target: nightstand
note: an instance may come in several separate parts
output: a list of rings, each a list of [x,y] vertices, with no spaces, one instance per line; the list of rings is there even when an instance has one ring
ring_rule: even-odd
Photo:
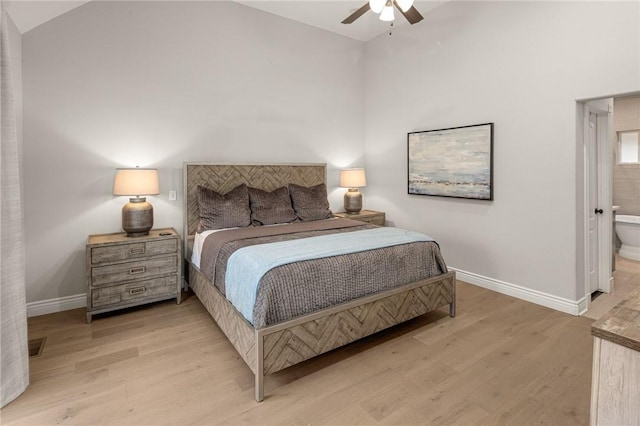
[[[181,298],[181,244],[179,235],[174,228],[150,229],[149,235],[140,237],[127,237],[125,233],[102,234],[89,236],[86,247],[87,300],[86,314],[87,322],[90,323],[93,315],[153,302],[175,298],[179,305]]]
[[[343,212],[334,213],[334,216],[355,220],[381,226],[385,226],[385,213],[383,212],[368,210],[362,210],[356,214],[351,214]]]

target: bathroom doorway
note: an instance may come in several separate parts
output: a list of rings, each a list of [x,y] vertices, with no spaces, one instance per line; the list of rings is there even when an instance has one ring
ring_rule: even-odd
[[[616,255],[616,236],[614,224],[615,211],[621,203],[627,207],[617,213],[640,210],[640,199],[634,189],[635,181],[630,181],[629,170],[640,181],[640,164],[629,166],[625,165],[627,171],[621,170],[618,158],[618,140],[620,132],[624,132],[629,126],[640,128],[640,93],[636,93],[586,101],[578,103],[578,134],[583,143],[584,200],[579,217],[584,214],[584,261],[585,297],[588,310],[586,316],[597,319],[622,300],[632,290],[640,285],[640,262],[633,263]],[[591,306],[593,289],[606,293]]]
[[[620,220],[615,223],[617,231],[614,235],[615,268],[613,273],[615,285],[611,295],[624,299],[632,291],[640,287],[640,94],[614,98],[613,157],[613,204],[619,207],[615,215]]]

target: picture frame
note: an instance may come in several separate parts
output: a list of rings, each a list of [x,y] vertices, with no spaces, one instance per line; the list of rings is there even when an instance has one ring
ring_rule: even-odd
[[[479,124],[442,129],[412,132],[408,133],[408,194],[448,197],[493,201],[494,186],[493,181],[493,145],[494,123]]]

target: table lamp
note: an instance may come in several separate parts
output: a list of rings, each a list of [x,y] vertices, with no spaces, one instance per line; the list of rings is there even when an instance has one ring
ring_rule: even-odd
[[[116,170],[114,182],[113,195],[124,196],[131,196],[128,203],[122,209],[122,228],[126,232],[128,237],[136,237],[148,235],[149,231],[153,226],[153,208],[151,204],[146,201],[145,195],[159,195],[159,187],[157,169],[131,168],[121,168]]]
[[[344,187],[349,189],[344,196],[344,205],[345,211],[349,214],[358,214],[362,209],[362,195],[357,188],[366,186],[366,181],[365,170],[362,168],[352,168],[350,169],[345,169],[341,170],[340,179],[340,187]]]

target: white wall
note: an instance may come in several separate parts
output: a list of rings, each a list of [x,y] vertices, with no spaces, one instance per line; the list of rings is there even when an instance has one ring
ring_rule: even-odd
[[[421,23],[410,28],[397,28],[392,36],[382,35],[365,45],[365,114],[366,164],[368,179],[367,207],[386,211],[388,220],[397,225],[425,232],[440,241],[447,264],[498,283],[516,286],[575,302],[584,296],[584,283],[578,278],[576,249],[580,185],[576,178],[579,160],[576,139],[576,100],[635,91],[640,88],[640,2],[458,2],[448,3],[430,12]],[[495,122],[494,155],[494,202],[487,202],[407,195],[407,132],[485,123]]]
[[[23,35],[25,132],[24,140],[27,252],[27,300],[32,302],[84,293],[84,245],[87,234],[119,231],[123,198],[110,195],[114,168],[137,165],[159,167],[162,195],[149,198],[155,207],[156,226],[181,226],[181,200],[168,202],[169,189],[181,190],[182,161],[228,161],[329,162],[329,186],[337,186],[337,169],[348,164],[362,165],[366,147],[367,186],[364,207],[386,211],[390,223],[422,231],[438,239],[450,266],[498,281],[572,300],[580,299],[584,292],[577,255],[581,182],[575,123],[575,100],[640,90],[640,8],[637,2],[583,2],[451,2],[430,12],[419,25],[395,28],[393,36],[383,35],[364,45],[354,41],[229,2],[192,2],[185,5],[162,2],[92,2]],[[495,121],[495,202],[485,202],[406,195],[406,132]],[[330,193],[333,209],[340,209],[342,190]]]
[[[161,195],[148,198],[154,206],[156,227],[172,226],[182,230],[181,170],[183,161],[258,162],[328,162],[331,207],[340,208],[342,192],[337,190],[338,168],[364,163],[363,81],[362,43],[230,2],[90,2],[23,35],[24,83],[24,154],[26,199],[27,301],[33,302],[85,293],[85,242],[88,234],[120,231],[120,210],[128,199],[111,195],[115,167],[143,166],[159,168]],[[178,202],[168,202],[168,190],[179,190]]]

